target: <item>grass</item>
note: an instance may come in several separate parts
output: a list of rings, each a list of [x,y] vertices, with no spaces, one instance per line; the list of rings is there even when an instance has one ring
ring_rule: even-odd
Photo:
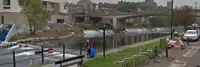
[[[133,55],[137,54],[141,51],[145,49],[144,48],[152,49],[152,48],[156,46],[160,46],[160,42],[158,41],[154,41],[154,42],[144,45],[139,46],[132,48],[130,48],[120,51],[116,53],[112,53],[107,55],[106,58],[104,58],[101,56],[99,56],[94,59],[89,60],[85,62],[84,62],[83,66],[84,64],[84,67],[115,67],[115,65],[113,63],[116,61],[122,60],[124,57],[129,57]]]

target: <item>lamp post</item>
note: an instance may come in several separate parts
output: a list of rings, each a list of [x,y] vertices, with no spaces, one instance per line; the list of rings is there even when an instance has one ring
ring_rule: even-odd
[[[104,18],[103,20],[103,57],[105,58],[106,45],[105,32],[105,27],[106,29]]]
[[[197,12],[196,14],[197,8],[197,2],[195,2],[195,22],[196,24],[196,20]]]
[[[174,0],[171,0],[171,24],[170,22],[171,26],[170,24],[171,28],[171,38],[173,38],[173,30],[172,32],[173,28],[172,29],[173,26],[173,19],[174,15],[173,17],[174,12],[173,14],[174,10],[173,8],[174,2]]]
[[[103,24],[103,55],[104,59],[106,56],[106,37],[105,33],[106,25],[106,20],[105,22],[106,19],[104,17],[102,22]],[[104,11],[105,15],[108,15],[108,11]]]

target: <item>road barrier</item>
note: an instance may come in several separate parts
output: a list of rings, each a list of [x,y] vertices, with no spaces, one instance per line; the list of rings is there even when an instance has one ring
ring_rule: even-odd
[[[68,59],[66,59],[64,58],[68,56],[65,56],[65,47],[63,47],[63,52],[61,52],[58,54],[53,54],[54,51],[50,51],[54,49],[49,48],[45,48],[41,47],[41,49],[31,49],[16,51],[18,50],[13,50],[9,52],[2,53],[1,52],[0,57],[4,55],[12,55],[12,62],[10,62],[0,63],[0,66],[6,65],[10,64],[8,65],[14,65],[11,67],[17,67],[17,64],[21,62],[25,62],[23,61],[29,62],[29,63],[28,67],[29,66],[33,65],[32,60],[37,60],[35,59],[41,60],[41,64],[45,64],[45,57],[49,58],[55,56],[63,54],[62,55],[64,56],[58,59],[59,58],[54,58],[52,59],[56,59],[61,61],[58,61],[54,60],[55,63],[58,64],[56,63],[61,63],[65,64],[69,66],[70,65],[68,61],[72,61],[73,59],[73,62],[70,62],[72,66],[72,63],[77,64],[75,63],[80,63],[81,65],[82,61],[83,63],[82,58],[86,56],[82,55],[75,57],[68,57]],[[26,54],[22,55],[25,56],[27,55],[28,58],[24,58],[24,59],[17,60],[18,58],[17,59],[18,54],[24,53],[28,52],[26,53],[31,52],[33,53],[29,54],[31,53],[24,55]],[[36,55],[39,57],[30,57],[34,55]],[[49,53],[48,55],[44,55],[45,52]],[[64,46],[66,44],[60,43]],[[64,60],[60,60],[62,59],[64,59]],[[40,65],[39,63],[38,65]],[[79,59],[80,58],[82,59]]]
[[[79,56],[68,58],[63,60],[57,61],[55,62],[55,66],[53,67],[65,67],[70,66],[76,64],[77,64],[81,65],[83,61],[82,59],[86,56],[84,55],[80,56]]]

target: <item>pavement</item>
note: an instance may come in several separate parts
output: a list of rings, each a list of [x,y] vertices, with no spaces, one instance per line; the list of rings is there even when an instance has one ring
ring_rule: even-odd
[[[169,55],[170,57],[174,57],[175,59],[171,61],[167,61],[165,60],[159,63],[152,63],[148,65],[144,66],[147,67],[193,67],[200,66],[200,62],[199,64],[200,60],[200,41],[195,42],[190,43],[190,45],[185,48],[187,49],[183,50],[177,49],[174,48],[169,50]]]

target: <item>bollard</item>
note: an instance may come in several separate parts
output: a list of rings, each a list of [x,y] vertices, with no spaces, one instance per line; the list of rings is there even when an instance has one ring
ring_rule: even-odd
[[[164,45],[165,43],[165,48],[166,58],[170,57],[168,55],[168,45],[166,41],[166,38],[164,38],[165,42]]]
[[[15,57],[16,59],[15,54],[15,50],[13,50],[13,67],[16,67],[16,60]]]
[[[42,64],[44,64],[44,51],[43,47],[41,47],[42,55],[41,53],[42,59]]]
[[[65,59],[65,48],[66,48],[64,43],[60,43],[63,45],[63,59]]]

